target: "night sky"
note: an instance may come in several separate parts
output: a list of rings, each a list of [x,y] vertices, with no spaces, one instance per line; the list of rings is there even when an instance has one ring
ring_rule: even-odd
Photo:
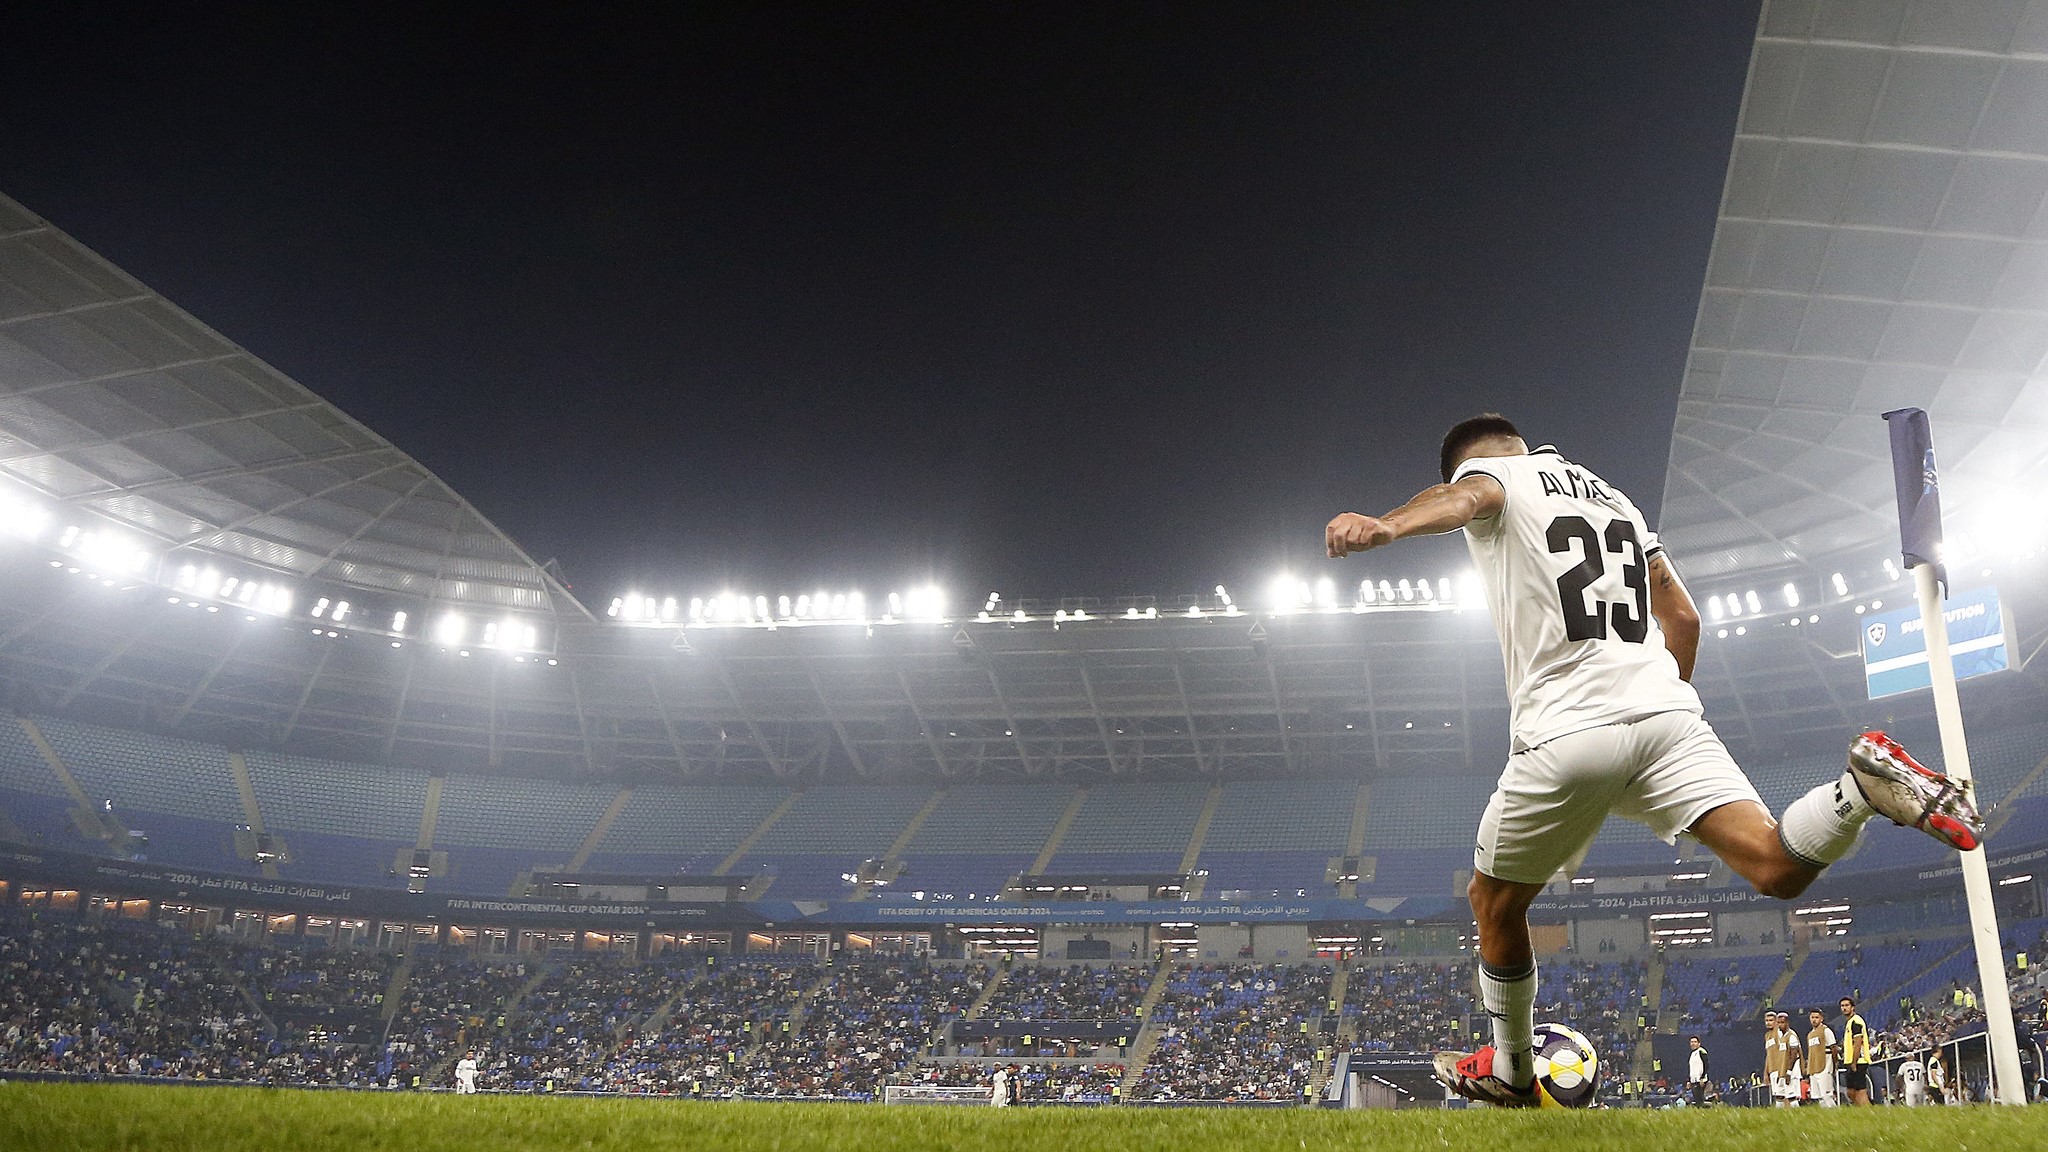
[[[580,6],[347,9],[34,5],[11,14],[0,57],[0,189],[414,454],[539,558],[558,557],[588,604],[629,587],[655,593],[905,588],[935,578],[962,604],[996,587],[1009,596],[1175,594],[1333,570],[1322,558],[1321,524],[1338,510],[1382,511],[1435,478],[1435,441],[1455,419],[1496,407],[1657,508],[1678,389],[1755,27],[1756,4],[1418,4],[673,6],[658,17]],[[1455,556],[1438,543],[1372,560],[1374,575],[1447,572]]]

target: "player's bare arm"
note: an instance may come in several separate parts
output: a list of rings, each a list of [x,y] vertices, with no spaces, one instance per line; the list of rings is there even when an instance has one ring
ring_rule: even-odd
[[[1676,661],[1680,677],[1689,682],[1694,670],[1701,632],[1701,621],[1696,605],[1664,552],[1659,551],[1650,560],[1651,611],[1663,634],[1666,647]]]
[[[1327,556],[1337,558],[1381,547],[1408,536],[1442,534],[1463,528],[1474,520],[1488,518],[1501,512],[1506,496],[1499,482],[1486,475],[1471,475],[1454,483],[1434,485],[1420,492],[1403,505],[1377,518],[1349,512],[1338,515],[1326,527]]]

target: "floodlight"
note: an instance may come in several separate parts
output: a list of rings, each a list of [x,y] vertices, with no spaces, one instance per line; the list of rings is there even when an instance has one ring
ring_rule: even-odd
[[[898,594],[890,591],[887,595],[888,612],[892,615],[899,616],[903,615],[902,601]]]
[[[312,617],[317,619],[323,617],[330,603],[328,598],[322,597],[315,604],[310,613]]]
[[[1439,578],[1438,585],[1438,599],[1447,602],[1451,600],[1451,581],[1447,578]]]
[[[1758,613],[1762,611],[1762,606],[1759,594],[1754,588],[1745,592],[1744,599],[1749,611],[1753,613]]]
[[[1368,604],[1375,602],[1375,590],[1370,580],[1363,580],[1360,585],[1358,598],[1361,603]]]
[[[459,613],[450,612],[443,615],[437,625],[435,635],[436,640],[445,645],[458,644],[462,639],[466,630],[465,622]]]
[[[1735,630],[1736,636],[1741,636],[1746,634],[1746,626],[1738,626]]]
[[[253,582],[244,582],[237,598],[240,603],[247,604],[251,603],[259,590],[259,586]]]
[[[777,603],[777,615],[786,619],[791,617],[791,599],[786,595],[779,595]]]
[[[619,616],[622,608],[622,601],[619,597],[614,597],[609,606],[606,613],[608,617],[615,618]]]
[[[1402,602],[1412,602],[1415,597],[1413,587],[1410,581],[1404,578],[1398,583],[1397,588]]]
[[[1325,576],[1318,580],[1315,587],[1315,600],[1318,605],[1327,608],[1336,606],[1336,588],[1332,578]]]
[[[832,598],[831,603],[830,616],[837,618],[842,618],[846,616],[847,612],[848,597],[844,594],[835,594]]]
[[[769,619],[768,602],[765,595],[756,595],[753,602],[755,614],[759,619]]]
[[[1787,582],[1783,588],[1783,594],[1788,607],[1797,608],[1800,604],[1800,593],[1795,583]]]
[[[691,621],[701,621],[705,616],[705,601],[700,597],[694,597],[690,600],[689,613]]]
[[[405,630],[409,615],[403,611],[394,612],[391,625],[391,631],[402,634]]]
[[[1382,579],[1378,584],[1379,600],[1391,603],[1395,598],[1395,593],[1392,585],[1388,580]]]
[[[228,578],[222,588],[222,595],[226,597],[231,596],[240,582],[237,578]],[[315,610],[316,616],[320,609],[325,607],[327,602],[324,598]]]
[[[77,525],[68,525],[60,534],[57,542],[59,547],[70,548],[77,539],[81,531]]]
[[[672,621],[677,618],[679,610],[678,601],[672,596],[663,599],[661,603],[661,618],[665,621]]]
[[[1883,561],[1883,567],[1888,578],[1894,581],[1900,578],[1900,571],[1896,564],[1887,556]]]
[[[1425,579],[1418,581],[1418,591],[1422,600],[1426,602],[1434,602],[1436,597],[1435,591],[1429,582]]]
[[[1883,609],[1883,600],[1873,600],[1870,605],[1871,610],[1875,611]]]
[[[1722,602],[1719,597],[1708,597],[1708,609],[1711,621],[1718,622],[1723,619],[1725,613]]]
[[[1846,581],[1842,573],[1836,572],[1831,575],[1830,580],[1833,588],[1836,595],[1847,595],[1847,586]]]

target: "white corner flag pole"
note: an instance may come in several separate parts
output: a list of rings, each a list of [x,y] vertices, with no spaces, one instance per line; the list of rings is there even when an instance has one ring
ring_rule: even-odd
[[[1987,1026],[1992,1083],[1991,1099],[1997,1103],[2022,1105],[2026,1100],[2002,952],[1984,846],[1959,854]],[[1951,658],[1941,593],[1935,565],[1922,563],[1913,567],[1946,774],[1974,791],[1957,686]]]

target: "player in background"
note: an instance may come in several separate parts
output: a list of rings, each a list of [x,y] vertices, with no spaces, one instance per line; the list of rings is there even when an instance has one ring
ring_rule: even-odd
[[[1796,1108],[1800,1101],[1799,1083],[1803,1076],[1803,1048],[1797,1035],[1790,1025],[1788,1012],[1778,1011],[1773,1014],[1773,1038],[1776,1046],[1779,1075],[1773,1082],[1772,1091],[1774,1105],[1781,1108]]]
[[[1835,1080],[1836,1058],[1839,1048],[1836,1033],[1826,1024],[1824,1012],[1817,1007],[1809,1011],[1809,1031],[1806,1038],[1805,1057],[1805,1072],[1808,1082],[1808,1098],[1818,1107],[1833,1107],[1838,1105]]]
[[[474,1094],[477,1090],[476,1086],[479,1073],[479,1065],[474,1052],[466,1052],[456,1065],[455,1069],[456,1089],[457,1094]]]
[[[1692,1035],[1688,1040],[1690,1051],[1688,1056],[1687,1077],[1692,1105],[1704,1107],[1712,1093],[1710,1081],[1709,1056],[1698,1035]]]
[[[1011,1074],[1008,1066],[998,1066],[992,1077],[991,1090],[991,1104],[995,1107],[1008,1107],[1011,1102]]]
[[[1926,1068],[1920,1059],[1918,1053],[1912,1053],[1902,1060],[1897,1069],[1897,1076],[1900,1086],[1900,1102],[1906,1107],[1918,1107],[1926,1104]]]
[[[1384,516],[1342,513],[1326,524],[1326,552],[1333,559],[1385,546],[1406,537],[1464,531],[1502,647],[1511,707],[1512,753],[1481,821],[1469,894],[1480,935],[1480,991],[1495,1041],[1470,1054],[1439,1053],[1438,1077],[1468,1099],[1508,1106],[1534,1106],[1533,1007],[1537,982],[1526,917],[1528,905],[1564,866],[1581,857],[1609,813],[1643,822],[1668,843],[1689,832],[1763,894],[1790,900],[1854,847],[1864,822],[1879,814],[1964,850],[1975,846],[1982,822],[1961,787],[1921,766],[1881,732],[1855,737],[1844,773],[1793,802],[1777,822],[1707,723],[1690,680],[1699,643],[1699,614],[1659,540],[1624,493],[1547,445],[1532,450],[1509,420],[1491,413],[1454,425],[1441,444],[1442,480]]]
[[[1843,1085],[1850,1106],[1871,1106],[1869,1067],[1871,1059],[1871,1038],[1867,1024],[1857,1010],[1855,998],[1844,996],[1839,1003],[1844,1022],[1842,1037],[1842,1049],[1844,1070]]]

